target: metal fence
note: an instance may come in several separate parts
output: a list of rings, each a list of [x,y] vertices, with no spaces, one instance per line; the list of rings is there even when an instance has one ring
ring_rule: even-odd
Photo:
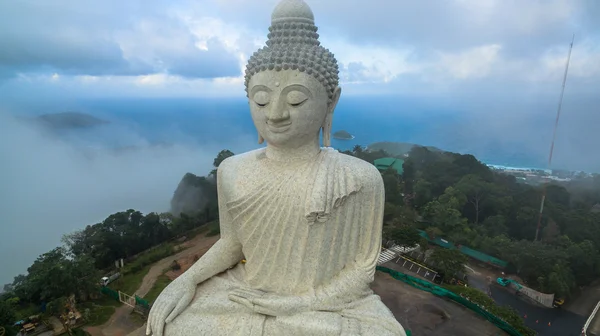
[[[395,263],[400,265],[410,271],[413,272],[430,281],[433,281],[436,277],[438,273],[430,268],[415,261],[409,259],[403,256],[399,256],[395,261]]]

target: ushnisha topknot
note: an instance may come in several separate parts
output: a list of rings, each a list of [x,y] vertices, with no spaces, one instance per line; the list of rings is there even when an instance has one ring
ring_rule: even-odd
[[[334,92],[339,83],[339,70],[337,61],[332,53],[320,45],[318,29],[314,24],[314,16],[309,6],[302,0],[284,0],[277,5],[272,14],[266,46],[256,51],[250,58],[246,67],[245,76],[245,87],[248,96],[248,84],[252,76],[260,71],[273,70],[278,71],[292,69],[307,73],[321,82],[326,89],[331,103]]]

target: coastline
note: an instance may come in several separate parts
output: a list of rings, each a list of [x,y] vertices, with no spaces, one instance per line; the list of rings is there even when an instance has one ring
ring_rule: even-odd
[[[351,138],[341,138],[334,136],[333,137],[334,139],[339,140],[347,141],[355,139],[355,136],[353,135],[351,135]]]
[[[506,165],[497,164],[493,164],[485,162],[483,162],[485,165],[491,168],[502,169],[512,170],[533,171],[540,171],[551,172],[551,170],[546,168],[525,167],[505,166]]]

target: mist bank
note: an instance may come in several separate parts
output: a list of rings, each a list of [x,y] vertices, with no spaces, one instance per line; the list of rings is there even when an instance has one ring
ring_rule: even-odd
[[[76,134],[60,137],[41,131],[39,126],[26,123],[6,113],[0,113],[0,154],[3,164],[0,180],[0,211],[3,215],[0,236],[7,237],[0,246],[0,255],[11,256],[0,261],[1,274],[0,283],[10,283],[14,275],[24,272],[37,256],[59,245],[62,235],[104,220],[108,214],[133,208],[146,213],[168,211],[173,194],[181,178],[188,172],[206,176],[211,171],[213,159],[225,144],[184,142],[160,145],[154,144],[138,134],[134,128],[121,125],[113,125],[95,142],[88,139],[79,139]],[[121,143],[127,143],[130,147],[101,146],[98,141],[106,135],[114,139],[122,138]],[[245,146],[236,144],[252,143],[249,135],[237,134],[229,143],[233,149]]]

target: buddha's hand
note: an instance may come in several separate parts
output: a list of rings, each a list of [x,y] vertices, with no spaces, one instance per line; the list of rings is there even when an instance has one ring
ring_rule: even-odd
[[[162,336],[164,331],[165,324],[170,322],[175,318],[189,305],[195,294],[197,284],[188,276],[184,273],[168,285],[157,298],[150,311],[147,323],[146,335]]]
[[[310,311],[311,309],[313,299],[307,295],[300,295],[296,296],[290,295],[281,295],[272,293],[268,293],[258,290],[246,288],[234,289],[229,294],[229,299],[245,306],[257,313],[273,316],[278,316],[293,315],[304,312]]]

